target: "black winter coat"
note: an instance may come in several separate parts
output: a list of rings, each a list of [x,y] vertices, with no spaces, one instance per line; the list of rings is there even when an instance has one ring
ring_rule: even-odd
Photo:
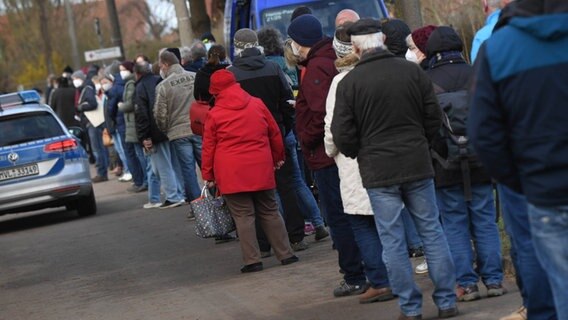
[[[195,77],[194,88],[194,96],[195,100],[202,101],[209,101],[212,96],[209,92],[210,82],[210,77],[215,71],[227,68],[229,66],[226,64],[220,64],[214,65],[208,63],[198,70]]]
[[[357,158],[364,188],[374,188],[400,184],[434,177],[429,144],[441,127],[441,112],[430,79],[418,65],[396,57],[389,51],[378,49],[364,55],[356,66],[338,85],[335,108],[331,128],[335,144],[342,153],[351,158]]]
[[[141,77],[136,83],[136,87],[134,99],[135,105],[135,121],[137,137],[140,142],[150,138],[154,144],[167,141],[167,137],[163,132],[158,129],[154,116],[154,110],[156,87],[161,80],[157,75],[147,74]]]
[[[76,112],[75,105],[75,100],[76,88],[72,87],[60,87],[53,90],[51,98],[51,106],[61,120],[67,127],[76,126],[80,126],[80,122],[75,119]]]

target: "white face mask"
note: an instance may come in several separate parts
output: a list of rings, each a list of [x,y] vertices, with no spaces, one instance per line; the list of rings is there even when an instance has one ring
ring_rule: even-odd
[[[80,79],[74,79],[73,81],[73,85],[77,88],[81,87],[83,85],[84,81]]]
[[[291,43],[291,48],[294,55],[299,57],[300,55],[300,49],[298,45],[293,41]]]
[[[413,63],[419,64],[418,58],[417,57],[414,51],[408,49],[405,55],[406,60],[410,61],[411,62],[415,62]]]
[[[95,84],[95,88],[97,92],[101,90],[101,84],[97,83]]]
[[[163,79],[167,78],[166,77],[166,72],[164,72],[161,68],[160,70],[159,74],[160,72],[160,77]]]
[[[212,47],[213,43],[205,43],[204,45],[207,52],[208,52],[211,47]]]
[[[112,88],[112,84],[110,83],[106,83],[102,85],[102,87],[103,91],[107,92],[108,91]]]
[[[126,70],[121,70],[123,71],[120,71],[121,78],[124,80],[125,79],[129,77],[132,73],[130,71]]]

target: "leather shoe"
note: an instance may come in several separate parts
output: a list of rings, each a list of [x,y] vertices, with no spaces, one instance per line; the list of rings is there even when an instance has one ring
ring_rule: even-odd
[[[369,287],[366,292],[360,295],[359,296],[359,303],[364,304],[376,302],[381,301],[385,301],[392,300],[394,297],[392,293],[392,291],[389,287],[381,288],[375,288]]]
[[[263,266],[262,262],[256,262],[258,263],[249,264],[244,266],[239,270],[243,273],[248,273],[261,271],[263,270]]]
[[[290,257],[285,259],[281,260],[281,264],[284,265],[286,265],[294,263],[299,261],[299,258],[296,256],[294,255]]]
[[[439,309],[438,316],[440,318],[450,318],[458,315],[459,313],[458,308],[455,306],[447,309]]]

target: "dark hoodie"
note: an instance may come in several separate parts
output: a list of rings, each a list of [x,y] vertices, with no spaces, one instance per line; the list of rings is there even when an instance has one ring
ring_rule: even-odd
[[[530,203],[542,206],[557,206],[568,205],[568,128],[568,114],[562,106],[568,101],[568,54],[568,2],[555,0],[524,0],[513,4],[505,12],[499,29],[482,46],[475,66],[477,71],[474,87],[474,94],[468,126],[469,136],[488,172],[501,183],[518,192],[524,193]]]
[[[236,80],[240,83],[242,88],[251,95],[261,99],[271,112],[281,130],[283,138],[292,130],[294,122],[294,108],[287,101],[293,99],[293,94],[283,72],[277,64],[266,59],[259,49],[255,48],[249,48],[244,50],[240,56],[235,58],[232,66],[226,68],[235,75]]]
[[[216,71],[224,69],[229,66],[226,64],[214,64],[206,63],[202,68],[197,71],[195,79],[194,90],[194,98],[199,101],[209,101],[212,96],[209,92],[210,80],[211,75]]]

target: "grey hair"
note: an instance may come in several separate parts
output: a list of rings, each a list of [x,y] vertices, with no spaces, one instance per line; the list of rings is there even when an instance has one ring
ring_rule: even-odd
[[[373,49],[377,48],[386,49],[384,42],[384,35],[381,31],[377,33],[370,34],[364,35],[351,35],[351,41],[354,47],[356,47],[362,52]]]
[[[190,50],[190,59],[193,60],[197,60],[203,58],[207,56],[207,51],[203,42],[201,41],[196,41],[191,45]]]
[[[181,59],[185,62],[191,61],[192,60],[191,55],[191,50],[189,47],[185,46],[180,48],[180,53]]]

